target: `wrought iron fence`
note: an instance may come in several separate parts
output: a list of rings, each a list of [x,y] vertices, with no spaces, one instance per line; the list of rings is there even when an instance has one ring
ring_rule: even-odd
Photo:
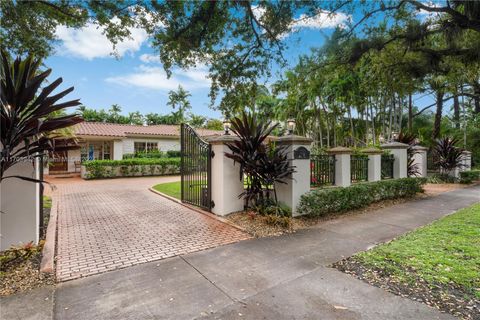
[[[437,156],[431,151],[430,150],[427,154],[427,171],[434,172],[435,172],[439,171],[438,160],[438,156]]]
[[[382,154],[381,159],[381,179],[393,179],[393,169],[395,158],[394,160],[394,155],[390,154]]]
[[[310,183],[311,187],[315,187],[327,185],[333,185],[335,181],[335,160],[334,156],[326,155],[313,155],[311,158],[311,176]]]
[[[362,155],[352,155],[351,158],[351,179],[352,183],[360,182],[369,180],[368,179],[368,156]]]

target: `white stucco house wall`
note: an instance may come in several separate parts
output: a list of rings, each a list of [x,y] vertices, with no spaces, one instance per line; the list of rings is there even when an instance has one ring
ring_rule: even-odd
[[[80,162],[87,160],[121,160],[125,154],[131,154],[140,151],[160,150],[158,151],[180,150],[180,125],[149,125],[151,126],[90,122],[84,122],[73,126],[73,132],[78,144],[78,148],[72,150],[51,154],[47,174],[80,172]],[[203,136],[221,135],[222,131],[209,130],[203,129],[196,129],[197,133]]]

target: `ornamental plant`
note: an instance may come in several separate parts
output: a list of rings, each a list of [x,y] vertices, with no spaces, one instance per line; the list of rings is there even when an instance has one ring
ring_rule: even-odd
[[[436,160],[435,164],[439,167],[442,174],[448,174],[457,168],[463,168],[463,153],[462,155],[463,149],[457,147],[458,139],[449,137],[445,137],[436,141],[436,143],[433,149],[434,157]]]
[[[265,195],[268,199],[272,191],[275,207],[279,207],[276,190],[276,184],[286,182],[294,171],[294,167],[290,165],[284,147],[280,147],[272,142],[266,143],[267,139],[271,133],[278,126],[268,122],[258,122],[255,115],[243,112],[241,116],[231,120],[232,125],[231,130],[239,139],[227,144],[227,145],[232,152],[224,155],[239,164],[239,179],[242,180],[246,177],[246,189],[238,196],[245,199],[250,204],[254,206],[260,205],[264,201]]]
[[[57,94],[51,94],[62,82],[62,78],[57,79],[41,89],[42,84],[51,73],[51,68],[41,73],[39,69],[41,61],[30,56],[23,60],[18,56],[13,63],[8,54],[2,50],[0,68],[1,83],[0,98],[0,126],[1,138],[0,181],[9,178],[17,178],[28,181],[42,182],[36,179],[16,175],[10,176],[5,176],[5,172],[11,167],[17,163],[31,160],[35,157],[40,157],[47,151],[62,151],[74,147],[68,145],[56,131],[74,125],[84,120],[79,115],[62,115],[61,112],[66,108],[80,105],[79,99],[63,102],[58,102],[75,89],[71,87]]]

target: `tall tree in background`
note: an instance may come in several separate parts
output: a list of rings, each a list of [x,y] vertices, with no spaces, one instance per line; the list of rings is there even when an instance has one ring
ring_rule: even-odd
[[[175,123],[180,123],[185,122],[187,118],[186,119],[187,111],[191,110],[191,105],[189,101],[191,94],[187,91],[180,85],[179,85],[178,89],[169,91],[168,95],[168,99],[167,105],[171,107],[174,111],[172,113]]]

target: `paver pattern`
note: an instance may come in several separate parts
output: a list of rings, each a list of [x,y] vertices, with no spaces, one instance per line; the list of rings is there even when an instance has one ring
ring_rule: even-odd
[[[77,181],[70,183],[58,183],[53,196],[58,199],[58,236],[57,259],[57,280],[62,281],[69,280],[147,262],[197,251],[250,238],[247,234],[233,227],[150,192],[148,187],[161,182],[161,178],[131,178],[99,181]]]

